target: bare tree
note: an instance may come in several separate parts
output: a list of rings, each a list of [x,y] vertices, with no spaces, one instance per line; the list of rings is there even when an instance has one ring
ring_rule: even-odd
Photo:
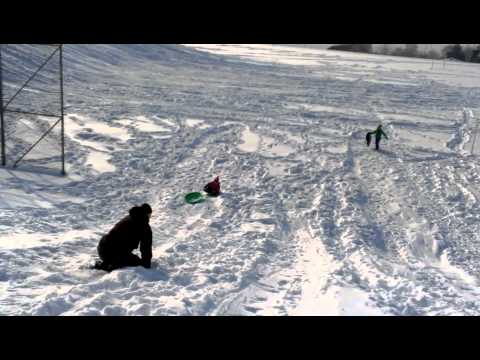
[[[471,62],[480,63],[480,43],[473,52],[471,59]]]
[[[411,57],[417,57],[418,55],[418,44],[405,44],[405,49],[404,56]]]
[[[429,58],[430,59],[440,59],[441,57],[440,53],[435,50],[431,49],[426,53],[425,57]]]
[[[391,50],[391,48],[389,44],[382,44],[382,46],[380,50],[380,54],[382,54],[386,55],[390,54]]]
[[[373,45],[371,44],[354,44],[353,49],[355,51],[367,53],[372,53],[373,51]]]
[[[404,56],[404,52],[405,52],[403,48],[399,47],[398,47],[394,49],[391,54],[395,56]]]
[[[476,53],[476,51],[477,47],[467,45],[463,48],[463,52],[465,56],[465,61],[470,62],[474,60],[474,56]]]
[[[338,45],[331,46],[327,49],[345,51],[360,52],[367,53],[371,53],[373,52],[373,48],[372,44],[342,44]]]

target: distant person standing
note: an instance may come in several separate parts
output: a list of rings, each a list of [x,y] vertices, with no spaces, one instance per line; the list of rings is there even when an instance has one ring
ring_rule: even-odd
[[[379,151],[380,147],[380,142],[382,138],[382,136],[389,140],[387,135],[384,132],[382,128],[382,125],[379,125],[377,129],[373,132],[367,134],[367,146],[369,146],[368,137],[368,135],[375,135],[375,143],[376,151]]]

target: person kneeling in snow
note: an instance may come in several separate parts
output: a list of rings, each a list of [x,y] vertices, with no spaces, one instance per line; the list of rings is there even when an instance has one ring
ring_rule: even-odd
[[[220,184],[219,177],[216,177],[213,181],[209,183],[204,187],[204,191],[211,196],[213,196],[215,197],[220,195]]]
[[[97,248],[101,261],[96,264],[95,268],[101,270],[110,271],[124,267],[129,267],[142,266],[146,268],[150,268],[152,255],[152,233],[149,222],[152,212],[150,205],[144,203],[141,207],[135,206],[129,210],[129,215],[116,224],[110,232],[102,237]],[[141,258],[131,252],[140,246]]]

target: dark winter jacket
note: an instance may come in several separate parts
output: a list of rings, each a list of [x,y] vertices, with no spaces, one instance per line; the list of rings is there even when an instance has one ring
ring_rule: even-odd
[[[208,194],[212,196],[216,196],[220,195],[220,184],[219,177],[216,177],[213,181],[209,183],[204,187],[204,191],[208,193]]]
[[[152,232],[149,223],[148,215],[143,211],[141,207],[134,207],[129,211],[129,215],[116,224],[109,233],[102,237],[98,248],[105,258],[115,261],[129,255],[140,246],[141,260],[144,267],[149,268],[151,264],[152,252]]]
[[[375,131],[370,134],[375,135],[375,137],[377,142],[381,140],[382,134],[388,141],[388,136],[384,133],[381,126],[379,126],[376,131]]]

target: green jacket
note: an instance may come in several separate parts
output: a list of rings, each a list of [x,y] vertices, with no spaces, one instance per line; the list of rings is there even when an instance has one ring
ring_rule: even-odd
[[[388,141],[388,136],[385,134],[381,128],[376,128],[378,129],[370,134],[375,135],[377,141],[381,140],[382,134]]]

